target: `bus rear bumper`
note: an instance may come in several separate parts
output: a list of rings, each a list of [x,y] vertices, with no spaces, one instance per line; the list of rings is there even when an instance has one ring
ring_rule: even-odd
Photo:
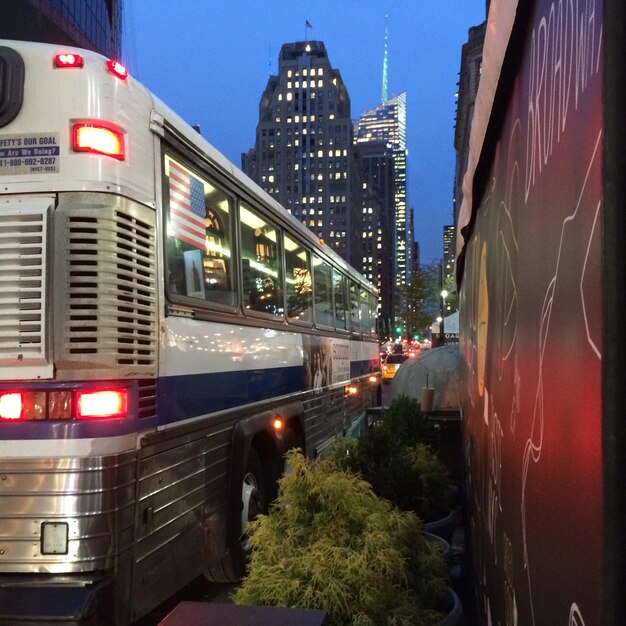
[[[46,625],[67,626],[94,626],[114,623],[113,609],[114,605],[113,577],[98,573],[83,575],[0,575],[0,624],[4,626],[42,626]]]

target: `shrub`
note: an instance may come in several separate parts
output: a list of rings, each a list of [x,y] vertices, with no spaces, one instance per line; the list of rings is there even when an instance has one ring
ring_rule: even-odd
[[[352,473],[342,471],[332,462],[321,460],[313,462],[292,451],[287,458],[292,470],[280,480],[278,498],[267,516],[261,516],[251,524],[249,533],[252,550],[248,573],[234,596],[235,604],[245,604],[322,609],[328,611],[330,626],[364,626],[434,624],[442,617],[435,609],[445,592],[446,582],[445,565],[437,548],[424,539],[419,520],[411,512],[402,512],[374,494],[370,485]]]
[[[433,426],[420,410],[417,401],[401,396],[384,412],[380,421],[370,428],[359,439],[349,438],[338,440],[330,451],[329,458],[343,470],[355,472],[372,485],[375,494],[389,500],[401,510],[413,511],[425,521],[429,521],[445,508],[449,475],[429,443],[436,434]]]

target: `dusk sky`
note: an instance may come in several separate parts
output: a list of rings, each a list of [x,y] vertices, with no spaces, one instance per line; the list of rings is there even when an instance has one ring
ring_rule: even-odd
[[[312,3],[301,0],[233,0],[218,2],[207,0],[126,0],[123,60],[131,73],[190,124],[200,124],[202,135],[239,168],[242,154],[254,145],[259,101],[269,76],[278,72],[278,55],[282,44],[308,39],[324,41],[332,67],[340,71],[351,100],[351,117],[356,120],[364,111],[381,103],[385,16],[388,30],[388,96],[407,91],[408,189],[407,205],[415,211],[415,238],[420,242],[422,263],[442,258],[442,226],[452,223],[452,194],[455,155],[453,146],[457,84],[462,44],[466,42],[469,28],[485,20],[485,0],[316,0]]]

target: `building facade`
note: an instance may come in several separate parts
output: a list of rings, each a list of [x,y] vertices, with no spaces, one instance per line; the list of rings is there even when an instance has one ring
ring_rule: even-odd
[[[455,272],[456,240],[455,235],[456,229],[454,225],[447,225],[443,227],[443,272],[444,284],[449,284],[454,280]]]
[[[468,40],[462,47],[458,90],[454,144],[456,154],[455,173],[453,196],[453,205],[454,223],[457,223],[463,196],[462,190],[463,176],[467,166],[469,147],[469,137],[481,70],[483,47],[486,29],[486,21],[481,24],[470,28],[468,35]]]
[[[122,23],[122,8],[123,0],[0,0],[0,38],[43,42],[84,48],[96,51],[110,58],[121,59]]]
[[[385,101],[362,115],[356,124],[356,140],[358,144],[375,143],[388,145],[389,154],[393,159],[394,179],[394,196],[395,244],[396,255],[395,266],[395,278],[394,282],[398,293],[402,292],[408,283],[410,266],[410,259],[408,231],[407,194],[407,155],[406,132],[406,91],[401,93]]]
[[[386,143],[357,143],[356,148],[364,179],[363,224],[363,273],[379,288],[379,303],[378,330],[380,338],[387,338],[392,332],[395,317],[394,290],[396,269],[395,262],[394,175],[393,158]]]
[[[322,41],[302,41],[283,45],[279,54],[278,75],[270,75],[259,105],[259,119],[254,147],[242,156],[242,169],[258,184],[356,269],[361,271],[363,266],[362,233],[363,180],[353,148],[353,130],[350,115],[350,99],[339,70],[332,68],[325,46]]]

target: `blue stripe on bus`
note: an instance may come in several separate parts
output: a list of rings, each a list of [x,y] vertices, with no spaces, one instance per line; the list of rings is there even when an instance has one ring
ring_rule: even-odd
[[[288,367],[265,369],[165,377],[159,380],[158,391],[158,418],[159,424],[175,422],[213,412],[225,410],[250,403],[301,391],[303,387],[303,366]]]
[[[299,392],[303,390],[304,371],[302,366],[174,376],[158,378],[157,391],[157,418],[135,419],[70,420],[58,421],[18,421],[0,420],[0,440],[34,439],[53,440],[108,437],[123,435],[155,426],[169,424],[280,396]],[[355,378],[377,371],[377,361],[365,360],[351,363],[351,377]],[[27,388],[74,387],[82,383],[59,384],[38,382],[23,386]],[[97,385],[96,381],[88,385]]]

